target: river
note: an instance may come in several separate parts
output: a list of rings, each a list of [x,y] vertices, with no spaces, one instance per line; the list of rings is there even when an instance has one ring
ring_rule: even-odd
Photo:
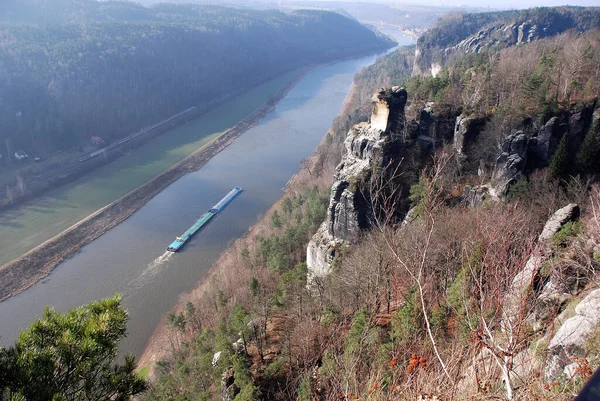
[[[12,344],[18,333],[42,315],[45,306],[50,305],[61,311],[118,293],[123,294],[123,304],[129,310],[128,337],[120,344],[121,350],[140,355],[162,316],[172,309],[180,294],[188,291],[203,278],[219,256],[233,240],[243,235],[272,204],[282,196],[282,188],[299,167],[301,161],[313,152],[339,111],[356,72],[375,61],[374,55],[318,67],[304,77],[277,105],[275,109],[197,172],[186,175],[168,187],[125,221],[85,247],[77,254],[57,267],[46,279],[22,293],[0,303],[0,345]],[[208,224],[178,253],[172,254],[165,251],[168,244],[235,186],[242,186],[245,191]],[[413,43],[410,38],[400,37],[403,45]]]

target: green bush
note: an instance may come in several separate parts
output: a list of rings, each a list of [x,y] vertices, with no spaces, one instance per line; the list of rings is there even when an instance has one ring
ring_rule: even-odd
[[[574,238],[581,232],[582,228],[580,221],[572,221],[564,224],[559,231],[554,234],[551,239],[552,243],[555,247],[559,247],[566,246]]]
[[[517,181],[510,184],[507,191],[507,197],[510,199],[517,199],[525,197],[529,190],[529,183],[526,177],[522,176]]]
[[[360,308],[355,314],[352,321],[351,327],[346,335],[344,340],[345,346],[345,352],[348,354],[357,352],[361,350],[361,342],[365,333],[368,329],[369,322],[369,318],[367,313],[364,308]]]
[[[282,377],[285,372],[286,367],[287,363],[283,358],[279,358],[268,364],[264,372],[265,377],[268,378],[273,379],[277,378]]]
[[[421,329],[422,317],[418,301],[417,291],[413,289],[409,293],[405,295],[405,304],[393,315],[391,323],[392,327],[392,331],[391,335],[397,342],[407,344],[417,337]]]

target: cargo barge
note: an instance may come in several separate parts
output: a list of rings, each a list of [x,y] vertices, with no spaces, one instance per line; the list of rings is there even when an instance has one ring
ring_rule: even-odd
[[[217,214],[223,210],[232,200],[242,192],[242,188],[238,187],[234,188],[224,197],[207,212],[200,217],[193,226],[192,226],[168,246],[167,250],[171,252],[177,252],[180,248]]]

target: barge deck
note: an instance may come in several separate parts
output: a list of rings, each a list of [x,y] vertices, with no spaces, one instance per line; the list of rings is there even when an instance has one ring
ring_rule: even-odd
[[[232,189],[229,193],[216,204],[207,212],[202,215],[192,226],[168,246],[167,251],[176,252],[182,247],[216,215],[220,212],[236,197],[242,192],[242,188],[238,187]]]

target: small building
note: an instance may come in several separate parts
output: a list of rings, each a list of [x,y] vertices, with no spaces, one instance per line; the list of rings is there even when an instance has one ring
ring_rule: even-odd
[[[19,150],[14,153],[15,160],[23,160],[27,158],[28,156],[28,155],[25,151],[21,150]]]
[[[97,136],[93,136],[90,141],[92,144],[97,145],[102,143],[103,141],[101,137]]]

